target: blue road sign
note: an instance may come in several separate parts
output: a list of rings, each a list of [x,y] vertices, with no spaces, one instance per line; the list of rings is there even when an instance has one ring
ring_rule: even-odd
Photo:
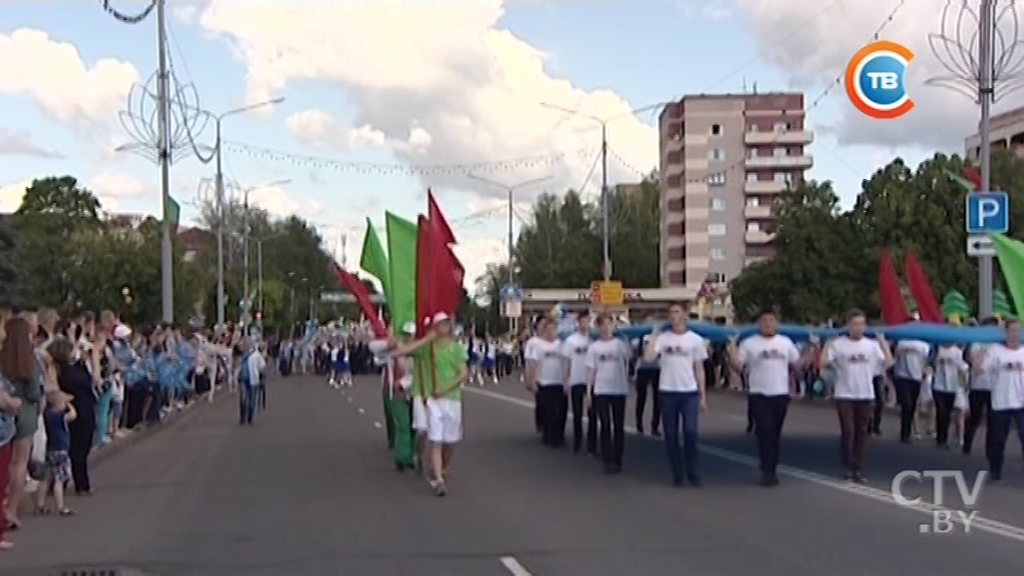
[[[506,284],[501,287],[500,295],[502,300],[523,300],[523,290],[521,286],[517,284]]]
[[[979,192],[970,194],[966,197],[966,230],[968,234],[1002,234],[1009,231],[1009,201],[1008,194],[1004,192]]]

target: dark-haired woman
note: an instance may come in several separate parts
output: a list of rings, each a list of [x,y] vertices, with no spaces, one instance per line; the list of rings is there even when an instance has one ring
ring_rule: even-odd
[[[6,494],[11,478],[11,464],[13,452],[12,442],[16,431],[16,425],[15,420],[21,405],[21,401],[14,397],[14,389],[10,382],[0,374],[0,495]],[[4,538],[4,533],[6,526],[6,522],[0,522],[0,551],[9,550],[14,547],[13,543]],[[4,339],[4,325],[0,323],[0,344]]]
[[[62,391],[72,396],[72,404],[78,417],[69,422],[70,447],[68,451],[75,490],[78,495],[91,495],[91,487],[88,470],[88,457],[93,446],[96,429],[96,413],[97,399],[93,379],[86,363],[76,351],[76,346],[70,340],[57,339],[48,346],[48,351],[56,366],[58,385]]]
[[[42,386],[36,360],[32,336],[35,328],[26,318],[12,318],[5,326],[6,337],[0,351],[0,372],[13,388],[13,396],[21,402],[15,421],[15,434],[12,443],[13,451],[10,471],[11,477],[5,514],[6,528],[17,530],[21,525],[18,515],[19,506],[24,495],[34,435],[38,427]]]

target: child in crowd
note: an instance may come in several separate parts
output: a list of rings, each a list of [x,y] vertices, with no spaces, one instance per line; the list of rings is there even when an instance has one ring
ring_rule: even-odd
[[[46,463],[46,476],[37,488],[36,497],[36,514],[45,514],[50,512],[46,505],[48,495],[52,493],[55,512],[61,516],[70,516],[74,512],[66,506],[64,495],[64,485],[71,480],[69,451],[70,445],[70,437],[68,423],[76,418],[76,413],[70,402],[71,396],[59,390],[51,390],[46,393],[46,408],[43,416],[47,439],[45,463]]]

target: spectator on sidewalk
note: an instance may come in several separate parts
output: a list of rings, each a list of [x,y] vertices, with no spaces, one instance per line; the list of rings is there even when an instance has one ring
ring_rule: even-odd
[[[20,410],[21,400],[14,396],[14,388],[0,370],[0,495],[6,494],[11,478],[13,447],[12,443],[16,433],[16,424],[15,420]],[[7,521],[0,522],[0,551],[12,549],[14,544],[4,538]],[[0,342],[4,339],[4,328],[0,324]]]
[[[71,396],[59,390],[47,391],[44,416],[47,438],[45,461],[45,474],[36,492],[36,502],[35,511],[37,515],[48,514],[51,510],[46,506],[48,497],[52,493],[54,505],[53,512],[60,516],[69,516],[74,513],[65,505],[65,485],[71,478],[69,451],[69,422],[75,420],[76,414],[70,402]]]
[[[58,339],[49,346],[48,350],[57,367],[57,378],[60,389],[71,396],[71,404],[78,416],[68,426],[69,435],[68,452],[74,489],[78,495],[91,495],[91,487],[88,468],[88,458],[93,446],[96,432],[96,411],[97,403],[92,378],[83,359],[73,355],[74,349],[70,341]]]
[[[3,346],[0,350],[0,372],[14,388],[14,395],[21,403],[15,422],[15,434],[13,440],[12,463],[10,469],[11,478],[5,513],[6,529],[18,529],[21,525],[18,515],[18,510],[25,493],[28,474],[28,466],[32,450],[33,438],[38,427],[42,390],[41,375],[38,369],[30,331],[32,327],[27,319],[20,317],[11,319],[6,326],[6,336]]]

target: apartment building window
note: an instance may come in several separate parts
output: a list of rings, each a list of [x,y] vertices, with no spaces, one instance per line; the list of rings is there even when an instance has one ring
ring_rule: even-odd
[[[789,132],[792,128],[792,124],[788,122],[777,122],[774,126],[774,131],[777,132],[784,132],[782,133]]]
[[[752,123],[747,125],[747,131],[750,132],[758,132],[758,128],[756,124]]]
[[[755,197],[748,197],[746,203],[747,207],[755,207],[760,206],[760,201],[758,197],[754,196]]]
[[[713,161],[724,161],[725,157],[724,151],[716,148],[709,151],[709,159]]]
[[[708,232],[709,236],[722,236],[726,235],[726,225],[719,223],[708,224]]]
[[[726,208],[726,203],[724,199],[718,198],[713,198],[711,201],[711,209],[714,211],[724,211]]]
[[[707,282],[714,284],[725,284],[726,280],[725,274],[721,272],[709,272],[706,278]]]
[[[711,260],[724,260],[726,257],[724,249],[720,248],[712,248],[709,253]]]
[[[746,176],[746,181],[749,183],[755,183],[759,181],[759,177],[757,173],[755,172],[748,172]]]
[[[714,186],[722,186],[726,184],[726,176],[724,172],[717,172],[719,173],[714,173],[709,176],[707,181],[709,185]]]
[[[785,148],[778,147],[774,149],[773,154],[775,158],[780,158],[788,156],[788,150]]]
[[[758,156],[758,152],[757,148],[748,148],[747,151],[748,159],[756,159]]]
[[[714,136],[721,136],[722,134],[722,126],[719,124],[712,124],[711,129],[711,135]]]
[[[788,172],[775,172],[774,175],[774,181],[778,183],[791,184],[792,182],[792,175]]]
[[[753,222],[747,222],[747,232],[751,232],[756,233],[762,231],[760,223],[752,221]]]

